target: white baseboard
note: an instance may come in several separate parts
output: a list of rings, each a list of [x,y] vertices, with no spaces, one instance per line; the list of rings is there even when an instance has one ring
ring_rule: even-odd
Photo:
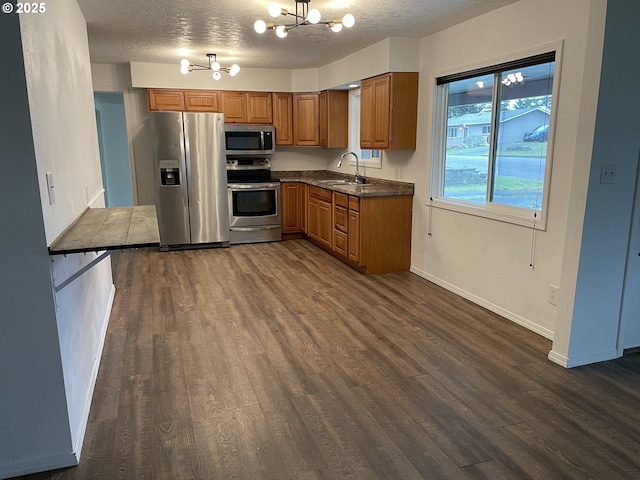
[[[109,320],[115,296],[115,285],[112,284],[108,302],[102,324],[100,335],[100,343],[92,369],[90,381],[91,383],[88,389],[84,404],[81,423],[73,437],[73,450],[79,461],[80,461],[82,449],[92,401],[100,364],[104,347]]]
[[[529,330],[552,341],[554,332],[531,321],[475,295],[412,266],[410,271],[423,278],[483,307]]]
[[[68,453],[19,461],[0,465],[0,479],[7,479],[18,476],[74,466],[78,465],[78,457],[72,452]]]
[[[587,354],[575,355],[567,357],[551,350],[548,356],[548,359],[566,368],[572,368],[584,365],[606,361],[618,358],[621,356],[616,349],[612,349],[603,351],[589,353]]]

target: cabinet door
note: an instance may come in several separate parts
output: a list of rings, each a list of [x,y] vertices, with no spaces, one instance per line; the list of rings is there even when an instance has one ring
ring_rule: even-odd
[[[283,146],[293,146],[293,94],[289,93],[273,93],[273,124],[275,128],[276,145]]]
[[[329,148],[348,148],[349,119],[348,115],[349,95],[347,90],[329,90],[321,93],[320,98],[320,132],[321,146]]]
[[[302,230],[301,225],[302,217],[301,212],[302,208],[301,199],[299,194],[300,184],[293,182],[283,182],[281,187],[282,197],[282,233],[296,233]]]
[[[331,217],[332,219],[332,207],[331,203],[319,201],[318,204],[318,240],[323,244],[330,248],[332,247],[332,233],[333,231]]]
[[[348,215],[349,217],[348,221],[349,225],[348,258],[354,262],[360,264],[360,211],[349,210]]]
[[[271,124],[273,120],[272,109],[272,95],[268,92],[247,92],[247,105],[248,103],[247,119],[248,123]]]
[[[247,96],[245,92],[222,91],[220,94],[221,109],[224,114],[224,119],[225,123],[247,123]]]
[[[328,111],[328,91],[323,91],[318,94],[319,123],[319,142],[320,146],[325,148],[328,147],[328,128],[329,124]]]
[[[360,198],[353,196],[349,196],[348,201],[348,228],[349,233],[348,254],[348,258],[355,263],[360,264],[361,255],[360,234],[361,230],[360,219]]]
[[[374,112],[373,105],[373,83],[371,79],[361,81],[360,96],[360,147],[363,149],[373,149],[373,116]]]
[[[373,112],[372,116],[373,120],[372,135],[373,149],[388,149],[390,145],[390,96],[391,76],[387,74],[376,78],[373,84]]]
[[[319,200],[312,197],[308,197],[308,201],[307,205],[308,209],[307,222],[307,235],[311,238],[318,240],[320,238],[319,217],[320,217],[319,210]]]
[[[185,111],[185,104],[184,93],[180,90],[158,89],[148,89],[149,109],[152,111],[164,110],[173,111]]]
[[[332,205],[331,200],[332,192],[326,189],[315,187],[308,187],[308,227],[307,235],[322,244],[331,249],[332,245],[332,234],[333,230],[332,217]]]
[[[186,111],[201,112],[219,112],[219,91],[195,90],[184,90],[185,108]]]
[[[299,146],[320,146],[319,131],[319,95],[316,93],[305,93],[303,94],[294,94],[293,100],[294,136],[294,145]]]

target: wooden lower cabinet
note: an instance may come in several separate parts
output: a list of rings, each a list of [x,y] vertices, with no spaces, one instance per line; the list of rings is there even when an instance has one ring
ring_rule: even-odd
[[[282,221],[281,226],[283,234],[292,233],[301,233],[304,218],[303,211],[304,204],[302,201],[301,191],[305,185],[297,182],[282,182],[281,189],[282,200],[281,204],[282,214]]]
[[[365,273],[373,274],[408,271],[410,267],[411,255],[411,236],[413,195],[403,195],[399,196],[361,197],[358,215],[353,217],[355,222],[357,216],[359,225],[358,232],[359,258],[358,265],[365,267]],[[353,255],[358,255],[355,250]]]
[[[359,208],[360,202],[358,197],[349,196],[348,221],[349,240],[348,245],[348,259],[353,262],[360,264],[360,217]]]
[[[308,204],[307,235],[326,247],[332,248],[332,231],[333,233],[331,191],[316,187],[310,186],[308,189]]]
[[[363,273],[374,274],[408,271],[410,267],[412,214],[413,195],[365,197],[359,197],[299,183],[296,191],[285,182],[283,187],[289,206],[283,206],[283,232],[299,227],[305,234],[307,238]],[[298,199],[298,207],[294,207],[290,203],[295,195]],[[290,221],[292,215],[303,216],[301,221]],[[306,195],[299,187],[306,189]]]

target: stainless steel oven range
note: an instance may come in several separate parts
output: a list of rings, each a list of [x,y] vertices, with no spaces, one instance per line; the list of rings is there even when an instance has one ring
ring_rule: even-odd
[[[281,240],[281,197],[280,182],[271,178],[270,159],[262,157],[253,158],[243,157],[227,157],[227,169],[230,239],[230,244],[252,243],[276,241]]]

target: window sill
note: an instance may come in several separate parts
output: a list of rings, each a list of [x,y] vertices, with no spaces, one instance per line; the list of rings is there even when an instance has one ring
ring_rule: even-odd
[[[475,205],[467,203],[456,202],[440,198],[426,202],[426,206],[452,211],[460,213],[502,222],[517,225],[542,231],[546,231],[546,218],[542,216],[540,212],[537,212],[537,218],[533,218],[535,211],[526,211],[528,216],[517,213],[514,208],[494,206],[488,208],[483,205]]]

